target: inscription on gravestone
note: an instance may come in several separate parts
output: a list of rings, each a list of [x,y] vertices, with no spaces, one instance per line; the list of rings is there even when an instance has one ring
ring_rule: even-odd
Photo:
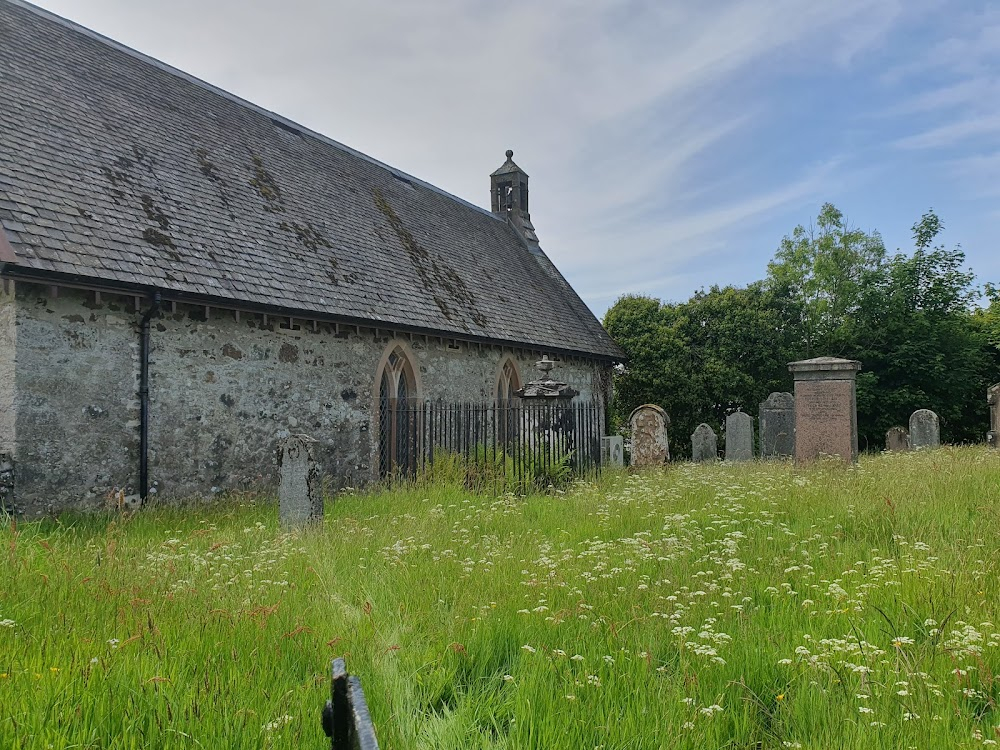
[[[279,515],[282,526],[290,528],[303,526],[321,520],[323,515],[323,501],[319,470],[313,454],[314,439],[305,435],[293,435],[283,439],[278,449],[279,479]]]
[[[856,405],[856,374],[862,365],[858,361],[829,357],[820,357],[788,364],[794,378],[795,416],[795,462],[807,462],[825,456],[836,456],[845,461],[857,461],[858,447]]]
[[[623,466],[624,461],[623,452],[624,454],[623,445],[624,441],[622,436],[606,436],[601,438],[601,467],[619,468]]]
[[[795,400],[791,393],[783,392],[773,392],[759,407],[759,427],[760,453],[762,458],[789,457],[794,454],[794,438]]]
[[[692,460],[696,462],[709,462],[716,461],[718,457],[717,435],[707,423],[700,423],[692,435]]]
[[[629,420],[631,432],[631,466],[638,468],[663,465],[669,458],[669,453],[667,429],[670,423],[670,419],[664,410],[657,405],[646,404],[636,408],[631,414]]]
[[[933,411],[926,409],[919,409],[912,414],[909,421],[910,445],[913,450],[932,449],[940,447],[940,427],[938,415]]]
[[[896,426],[889,429],[886,434],[886,450],[892,452],[904,452],[910,450],[910,446],[909,431],[904,427],[900,426]]]
[[[727,415],[725,431],[725,457],[727,461],[748,461],[753,460],[753,418],[749,415],[740,411]]]

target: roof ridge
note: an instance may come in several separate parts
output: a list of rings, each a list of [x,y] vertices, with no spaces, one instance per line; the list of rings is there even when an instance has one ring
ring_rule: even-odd
[[[277,124],[290,128],[387,171],[392,175],[414,183],[498,221],[505,221],[503,217],[447,191],[344,144],[332,138],[254,103],[222,88],[89,28],[24,0],[0,0],[10,5],[21,8],[113,48],[154,67],[222,97],[236,104],[269,118]]]

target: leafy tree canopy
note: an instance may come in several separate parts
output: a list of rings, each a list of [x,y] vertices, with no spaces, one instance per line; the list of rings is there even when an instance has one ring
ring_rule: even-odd
[[[743,288],[714,286],[697,292],[685,303],[666,303],[647,297],[628,295],[620,298],[605,316],[605,327],[630,356],[627,372],[617,378],[613,412],[621,427],[633,407],[646,402],[661,405],[671,417],[671,452],[682,457],[690,453],[689,435],[702,420],[719,432],[727,414],[739,408],[756,416],[757,406],[771,391],[792,389],[787,362],[825,354],[859,359],[864,366],[858,381],[859,432],[862,447],[880,449],[889,426],[906,425],[911,412],[919,408],[932,408],[942,419],[942,438],[954,441],[980,440],[986,429],[985,387],[1000,379],[1000,287],[986,283],[987,308],[977,306],[982,294],[960,248],[935,244],[944,226],[932,210],[913,226],[914,251],[889,255],[878,232],[854,229],[834,205],[823,205],[813,227],[798,226],[782,240],[763,280]]]

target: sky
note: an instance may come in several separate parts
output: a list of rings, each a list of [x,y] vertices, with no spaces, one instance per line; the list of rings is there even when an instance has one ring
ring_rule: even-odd
[[[39,5],[374,157],[477,205],[489,208],[489,173],[502,164],[506,148],[530,176],[531,214],[543,248],[598,317],[622,294],[635,293],[680,302],[702,287],[746,284],[762,277],[783,236],[815,218],[823,202],[833,202],[857,228],[880,231],[890,251],[912,251],[912,225],[932,207],[944,222],[943,243],[962,246],[979,281],[1000,282],[1000,1],[954,0],[613,0],[419,0],[282,0],[37,0]]]

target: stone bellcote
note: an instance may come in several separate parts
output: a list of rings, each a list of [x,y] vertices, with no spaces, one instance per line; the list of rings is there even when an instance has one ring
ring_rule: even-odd
[[[491,174],[491,209],[494,214],[506,218],[519,233],[532,251],[540,251],[538,239],[530,219],[529,208],[528,174],[513,162],[513,150],[507,150],[505,163]]]

